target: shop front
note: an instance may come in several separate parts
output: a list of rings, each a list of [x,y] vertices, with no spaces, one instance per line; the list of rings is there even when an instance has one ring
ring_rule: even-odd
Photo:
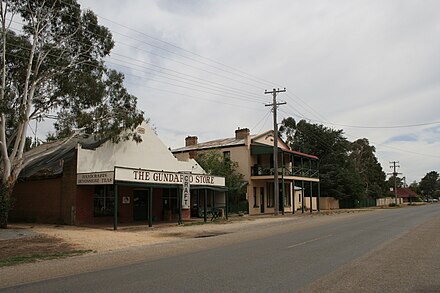
[[[130,140],[114,143],[107,141],[98,145],[93,141],[81,139],[46,144],[39,147],[34,151],[42,150],[41,160],[24,170],[14,192],[16,204],[10,215],[18,221],[28,221],[77,225],[92,225],[111,224],[116,229],[118,224],[145,223],[151,225],[160,222],[171,222],[180,223],[191,219],[191,215],[207,219],[214,209],[227,210],[227,191],[224,178],[208,175],[194,160],[178,161],[147,124],[143,124],[135,130],[142,139],[141,143]]]

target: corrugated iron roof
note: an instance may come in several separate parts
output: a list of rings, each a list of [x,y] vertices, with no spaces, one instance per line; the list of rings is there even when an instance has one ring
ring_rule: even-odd
[[[245,139],[229,138],[225,138],[223,139],[218,139],[200,143],[171,150],[174,153],[184,152],[196,150],[202,150],[226,147],[244,145],[245,143]],[[292,150],[282,150],[288,152],[302,156],[311,158],[315,159],[319,159],[318,157],[313,155],[307,154]],[[272,131],[270,130],[263,133],[258,134],[254,135],[250,135],[251,141],[262,136]],[[263,144],[257,143],[254,145],[261,145]]]
[[[172,150],[172,152],[184,152],[194,150],[206,149],[217,148],[233,146],[244,145],[246,140],[242,139],[230,138],[226,138],[224,139],[219,139],[206,142],[202,142],[195,145],[188,146],[175,149]]]
[[[67,161],[73,158],[74,153],[73,151],[79,143],[83,148],[95,148],[103,143],[105,140],[98,141],[91,135],[79,134],[79,133],[71,137],[51,142],[48,142],[35,147],[24,153],[23,157],[26,165],[23,169],[19,176],[21,178],[26,178],[35,175],[47,176],[50,175],[58,175],[62,173],[63,168],[61,160]]]
[[[406,198],[413,197],[418,197],[419,195],[415,192],[409,188],[397,188],[397,193],[398,197]]]

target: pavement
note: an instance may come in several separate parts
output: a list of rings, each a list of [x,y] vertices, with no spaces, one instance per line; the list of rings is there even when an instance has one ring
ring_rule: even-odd
[[[1,229],[0,232],[0,240],[17,239],[17,238],[38,236],[36,235],[40,234],[36,231],[33,231],[33,230],[26,227],[20,227],[12,225],[14,226],[7,229]]]

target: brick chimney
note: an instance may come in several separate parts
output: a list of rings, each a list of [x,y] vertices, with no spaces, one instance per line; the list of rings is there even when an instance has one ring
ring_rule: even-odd
[[[196,145],[198,142],[198,137],[196,136],[187,136],[185,139],[185,146],[189,146]]]
[[[235,138],[238,139],[246,139],[250,134],[250,130],[247,128],[242,128],[244,129],[237,128],[239,129],[235,130]]]

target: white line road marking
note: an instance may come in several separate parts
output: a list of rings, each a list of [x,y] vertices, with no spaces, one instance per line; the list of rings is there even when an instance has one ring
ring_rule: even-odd
[[[303,245],[313,242],[328,238],[334,236],[331,234],[328,235],[316,238],[306,241],[292,245],[287,247],[288,249],[291,248],[292,248]]]

